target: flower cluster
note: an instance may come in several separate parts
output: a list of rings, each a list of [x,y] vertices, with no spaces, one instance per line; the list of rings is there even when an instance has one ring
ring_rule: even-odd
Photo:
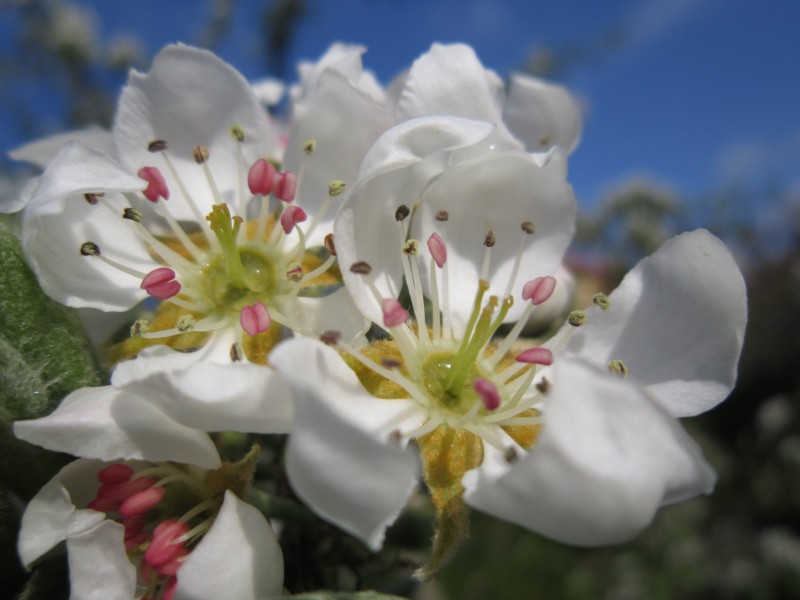
[[[267,115],[249,82],[210,52],[179,45],[161,51],[147,74],[132,73],[122,93],[112,132],[84,132],[27,146],[15,155],[45,168],[22,200],[22,245],[45,293],[68,306],[121,313],[131,320],[130,335],[110,349],[111,386],[75,390],[50,416],[15,423],[18,438],[81,458],[58,473],[27,507],[20,536],[20,556],[28,566],[66,539],[75,599],[101,588],[109,598],[259,598],[282,593],[282,560],[277,538],[260,512],[246,502],[258,451],[235,462],[223,462],[208,432],[288,435],[284,466],[294,494],[317,514],[376,550],[422,479],[436,513],[435,535],[429,561],[416,572],[422,580],[436,571],[466,535],[469,506],[569,544],[594,545],[624,542],[646,527],[660,506],[711,491],[715,474],[676,419],[708,410],[724,399],[734,384],[746,318],[745,286],[731,253],[704,229],[677,236],[635,267],[611,295],[596,294],[591,307],[574,311],[549,339],[525,340],[524,325],[564,299],[562,262],[574,232],[577,207],[567,176],[567,159],[580,140],[580,107],[563,88],[526,76],[513,76],[508,87],[464,45],[435,45],[386,91],[361,66],[361,48],[335,45],[316,63],[301,66],[301,83],[291,90],[292,117],[284,124]]]

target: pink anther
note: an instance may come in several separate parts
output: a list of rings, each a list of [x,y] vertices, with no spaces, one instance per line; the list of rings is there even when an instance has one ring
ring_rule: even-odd
[[[526,350],[518,355],[515,360],[520,363],[533,364],[548,366],[553,363],[553,355],[550,349],[539,347],[535,347]]]
[[[533,305],[538,305],[544,302],[550,298],[556,286],[556,280],[550,276],[536,278],[524,284],[522,292],[522,296],[523,300],[531,300]]]
[[[292,202],[295,198],[297,186],[297,176],[292,172],[284,172],[276,175],[274,179],[274,194],[276,198],[285,202]]]
[[[115,484],[105,484],[100,487],[97,493],[97,499],[105,499],[123,501],[132,495],[149,488],[153,486],[158,480],[148,477],[139,477],[123,483]]]
[[[140,287],[145,290],[148,294],[158,299],[163,300],[173,297],[179,293],[181,288],[181,284],[175,280],[176,274],[174,270],[166,267],[160,267],[152,271],[145,276],[142,281]]]
[[[240,323],[244,331],[250,336],[254,336],[265,331],[269,328],[271,320],[266,307],[262,302],[256,302],[252,305],[243,307],[240,313]]]
[[[111,484],[122,483],[128,481],[134,473],[134,469],[128,465],[121,463],[114,463],[100,470],[97,474],[97,479],[103,484]]]
[[[142,193],[148,200],[154,203],[161,198],[167,200],[170,194],[164,177],[156,167],[142,167],[137,173],[138,177],[146,181],[149,185]]]
[[[307,215],[305,211],[297,206],[292,205],[287,207],[281,216],[280,221],[282,227],[285,233],[288,235],[298,223],[306,221]]]
[[[434,233],[428,238],[427,245],[429,250],[438,268],[442,268],[446,261],[447,257],[447,252],[446,247],[441,237],[438,233]]]
[[[123,517],[131,517],[137,515],[144,514],[161,502],[165,494],[165,487],[153,487],[132,495],[125,500],[120,506],[118,510],[119,514]]]
[[[495,384],[488,380],[477,376],[473,381],[473,388],[480,397],[486,410],[493,411],[497,409],[500,405],[501,400],[500,395]]]
[[[186,552],[183,540],[179,542],[179,538],[189,532],[189,528],[187,524],[178,522],[177,520],[166,520],[158,524],[153,531],[152,539],[145,553],[144,560],[150,565],[157,569],[161,566],[168,563]]]
[[[409,313],[396,299],[387,298],[382,300],[381,306],[383,315],[383,320],[384,326],[391,328],[405,323],[409,317]]]
[[[270,194],[274,188],[277,172],[273,164],[263,158],[256,161],[250,168],[248,174],[248,186],[252,194],[260,194],[266,196]]]

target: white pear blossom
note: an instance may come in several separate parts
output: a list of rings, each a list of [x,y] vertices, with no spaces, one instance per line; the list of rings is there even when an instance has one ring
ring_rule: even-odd
[[[460,502],[566,542],[584,545],[616,543],[629,539],[649,523],[658,507],[712,490],[715,475],[675,419],[709,409],[725,398],[734,382],[746,318],[746,297],[742,276],[726,247],[703,229],[679,236],[637,266],[610,297],[598,295],[589,310],[571,313],[567,324],[546,343],[525,349],[518,338],[525,323],[554,292],[556,274],[574,228],[575,207],[560,149],[533,155],[498,143],[497,128],[474,119],[425,117],[407,121],[384,134],[371,150],[333,228],[345,282],[365,316],[392,335],[359,350],[329,331],[320,342],[310,339],[285,341],[269,358],[295,391],[295,421],[287,452],[288,473],[295,490],[318,513],[376,548],[413,490],[418,477],[418,460],[405,446],[414,440],[421,456],[423,473],[440,521],[428,576],[458,538]],[[396,300],[404,283],[418,324],[409,321],[409,311]],[[501,323],[518,321],[504,337],[493,339]],[[427,300],[430,320],[424,323]]]
[[[286,430],[289,409],[287,392],[269,369],[254,365],[240,364],[217,368],[194,365],[172,377],[160,373],[131,381],[118,387],[85,388],[71,393],[51,415],[31,421],[18,421],[14,427],[17,437],[53,450],[71,453],[81,458],[62,469],[30,502],[23,516],[18,546],[21,559],[27,567],[64,540],[69,554],[71,599],[103,598],[168,600],[211,597],[253,600],[282,593],[283,558],[274,533],[260,512],[237,497],[247,490],[255,456],[235,465],[223,464],[206,431],[225,430],[273,432]]]
[[[368,146],[390,123],[387,111],[337,71],[322,70],[316,84],[297,105],[281,172],[269,160],[279,151],[276,130],[249,85],[238,72],[209,52],[180,45],[164,48],[146,75],[133,71],[121,96],[112,133],[116,154],[85,145],[95,136],[85,135],[63,147],[48,165],[23,214],[22,244],[45,292],[66,305],[124,312],[149,296],[162,302],[154,321],[136,324],[135,333],[143,340],[165,343],[178,349],[193,349],[225,331],[234,333],[232,343],[224,348],[216,344],[221,356],[263,361],[264,352],[280,335],[281,326],[309,335],[329,326],[324,319],[335,319],[354,338],[365,326],[344,290],[336,291],[337,279],[330,273],[336,258],[320,248],[331,227],[335,207]],[[39,160],[53,144],[44,149],[30,148],[18,155]]]

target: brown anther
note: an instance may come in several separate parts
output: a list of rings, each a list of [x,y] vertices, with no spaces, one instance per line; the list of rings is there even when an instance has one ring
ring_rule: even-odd
[[[106,195],[103,193],[84,193],[84,197],[88,204],[93,205],[98,204],[100,198],[104,197]]]
[[[399,430],[395,429],[395,430],[391,431],[389,435],[389,442],[394,445],[400,446],[402,441],[402,435]]]
[[[231,344],[230,353],[230,358],[232,362],[237,362],[242,360],[242,354],[241,349],[238,343]]]
[[[147,320],[140,319],[135,321],[132,325],[130,329],[130,336],[133,337],[139,336],[149,330],[149,321]]]
[[[539,138],[539,143],[542,145],[546,145],[551,141],[552,137],[550,134],[544,133],[546,134],[542,134]]]
[[[333,330],[329,330],[322,333],[319,337],[320,341],[327,345],[331,346],[335,346],[341,338],[341,332]]]
[[[310,139],[303,143],[302,150],[306,155],[313,155],[316,150],[316,140]]]
[[[540,393],[545,395],[549,392],[550,386],[549,380],[547,378],[543,377],[535,386]]]
[[[153,153],[160,152],[167,150],[168,146],[167,142],[164,140],[153,140],[148,145],[148,151]]]
[[[140,211],[136,209],[130,207],[126,207],[123,211],[122,218],[128,220],[134,221],[136,223],[141,223],[142,219],[142,215]]]
[[[328,233],[324,239],[324,246],[327,252],[332,256],[336,256],[336,250],[335,246],[333,233]]]
[[[371,265],[365,261],[359,261],[352,264],[349,270],[353,273],[361,275],[367,275],[371,273]]]
[[[410,256],[416,256],[418,252],[418,244],[417,240],[410,239],[403,245],[403,252]]]
[[[406,205],[402,204],[396,209],[395,216],[396,221],[401,222],[407,218],[410,213],[410,209]]]
[[[193,149],[193,157],[196,163],[200,165],[206,162],[209,158],[209,151],[206,145],[196,145]]]
[[[449,220],[449,212],[445,210],[441,210],[436,212],[435,217],[436,220],[441,222],[445,222]]]
[[[608,364],[609,373],[619,376],[623,378],[627,378],[629,372],[627,366],[622,360],[617,359],[611,360]]]
[[[239,142],[243,142],[245,139],[245,133],[243,129],[240,125],[233,125],[229,130],[230,135],[235,141]]]
[[[403,363],[395,358],[387,357],[381,358],[380,364],[384,367],[391,369],[401,367]]]
[[[293,267],[286,271],[286,275],[289,280],[296,282],[303,280],[304,274],[301,265],[294,265]]]
[[[484,241],[484,246],[488,247],[490,248],[494,246],[496,242],[496,238],[494,233],[492,232],[494,231],[489,230],[486,235]]]
[[[528,221],[521,223],[521,230],[527,234],[534,234],[535,232],[535,226],[532,222]]]
[[[89,241],[81,244],[80,249],[80,254],[83,256],[99,256],[101,253],[99,246],[93,242]]]
[[[519,458],[518,452],[515,447],[510,446],[505,449],[504,454],[504,459],[510,464],[515,463]]]

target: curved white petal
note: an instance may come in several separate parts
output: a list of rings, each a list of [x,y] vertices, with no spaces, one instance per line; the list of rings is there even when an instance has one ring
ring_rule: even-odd
[[[85,146],[112,155],[116,152],[110,131],[94,126],[85,129],[61,133],[26,144],[10,152],[9,156],[14,160],[32,163],[43,170],[48,164],[65,145],[70,142],[77,142]]]
[[[622,360],[628,368],[630,380],[644,387],[668,413],[674,416],[690,416],[712,408],[727,396],[735,381],[747,317],[746,290],[742,276],[730,252],[722,242],[705,230],[698,230],[672,238],[650,257],[644,259],[630,272],[610,297],[611,305],[606,312],[594,306],[587,310],[588,323],[576,331],[566,350],[604,367],[612,360]]]
[[[447,170],[429,186],[421,196],[421,209],[414,221],[412,236],[420,240],[421,247],[432,233],[438,233],[446,240],[451,320],[458,328],[465,325],[471,313],[486,250],[484,241],[488,231],[493,231],[497,243],[491,248],[491,259],[487,278],[490,284],[490,293],[502,299],[508,288],[518,301],[509,310],[506,321],[517,320],[525,308],[525,302],[520,301],[520,292],[525,282],[540,276],[552,275],[558,271],[573,234],[576,209],[574,195],[558,167],[540,166],[525,152],[488,153],[478,160],[462,163]],[[425,247],[421,249],[424,285],[429,282],[430,255]],[[531,222],[535,227],[535,234],[527,234],[521,229],[522,222]],[[447,211],[450,219],[444,223],[435,220],[438,211]],[[518,271],[514,273],[518,253],[521,258]]]
[[[545,423],[538,440],[528,455],[509,465],[497,451],[490,451],[481,467],[464,476],[465,501],[475,508],[526,527],[562,542],[581,545],[599,545],[623,542],[634,536],[649,523],[660,506],[711,491],[715,481],[714,475],[697,448],[678,423],[661,410],[635,385],[578,361],[561,358],[555,363],[551,391],[544,404]]]
[[[260,600],[281,595],[283,579],[283,556],[276,537],[267,521],[257,509],[238,499],[231,491],[226,491],[223,505],[212,526],[193,550],[178,572],[178,583],[173,600],[195,600],[201,598],[224,598],[228,600]]]
[[[353,186],[362,159],[372,144],[391,124],[391,115],[370,96],[360,90],[341,73],[330,70],[321,74],[317,85],[295,108],[291,131],[284,157],[284,169],[295,172],[302,172],[295,203],[305,209],[310,216],[315,216],[328,196],[329,183],[334,180],[344,181],[347,186]],[[327,234],[331,232],[333,219],[338,205],[342,200],[341,196],[333,199],[333,205],[307,238],[307,246],[320,245]],[[303,150],[304,143],[309,140],[314,140],[316,144],[315,152],[308,157]]]
[[[287,450],[286,463],[290,481],[297,494],[318,514],[362,540],[375,551],[381,547],[386,527],[394,521],[415,488],[418,475],[418,460],[412,453],[388,443],[389,434],[410,405],[409,400],[383,400],[372,397],[359,384],[354,374],[335,351],[314,340],[298,338],[280,344],[270,356],[270,361],[289,381],[295,395],[295,419]]]
[[[78,456],[110,461],[117,460],[141,459],[154,462],[171,461],[197,465],[206,468],[216,468],[222,463],[212,441],[205,433],[175,422],[157,407],[143,398],[124,390],[107,386],[98,388],[82,388],[68,395],[57,409],[48,416],[33,420],[17,421],[14,425],[15,436],[50,450],[65,452]]]
[[[181,45],[164,48],[155,58],[148,74],[132,71],[121,96],[112,132],[121,161],[134,172],[145,166],[154,166],[160,169],[171,192],[169,208],[179,219],[194,219],[193,215],[163,157],[148,151],[148,145],[155,140],[165,140],[169,146],[168,153],[177,168],[190,196],[202,214],[208,213],[212,204],[222,201],[232,202],[241,190],[246,193],[244,182],[249,166],[259,157],[272,154],[277,147],[276,132],[269,124],[267,116],[247,81],[232,67],[208,51]],[[210,154],[208,164],[222,198],[215,197],[202,169],[192,157],[195,145],[206,145]],[[230,135],[230,128],[236,124],[245,132],[244,142],[238,142]],[[240,151],[243,158],[241,163],[237,157]]]
[[[271,368],[246,362],[232,363],[224,365],[206,362],[194,364],[185,369],[156,371],[147,377],[133,381],[121,389],[158,406],[168,417],[185,426],[203,431],[236,431],[258,433],[288,433],[291,421],[292,407],[290,391],[279,375]]]
[[[405,81],[405,85],[397,104],[397,118],[399,122],[424,116],[445,115],[486,121],[496,126],[504,143],[513,148],[520,145],[507,131],[501,117],[501,105],[502,83],[497,76],[483,67],[472,49],[464,44],[443,45],[434,43],[430,50],[414,62]]]
[[[136,569],[125,554],[124,528],[121,524],[108,520],[104,520],[92,528],[78,533],[70,533],[67,538],[68,559],[70,572],[70,598],[76,600],[131,600],[135,597],[136,587]]]
[[[334,223],[334,231],[338,260],[344,280],[360,310],[373,321],[380,323],[382,318],[379,305],[362,277],[350,272],[350,266],[357,261],[367,260],[372,268],[371,276],[379,292],[385,297],[397,298],[402,284],[401,250],[405,234],[395,219],[395,212],[401,204],[411,207],[430,180],[441,173],[449,164],[455,152],[483,142],[492,132],[492,126],[484,122],[448,117],[433,117],[410,121],[390,129],[371,148],[362,165],[357,182],[343,203]]]
[[[504,121],[514,136],[524,143],[526,149],[531,152],[540,152],[549,150],[552,146],[558,146],[567,154],[571,153],[577,145],[581,136],[582,114],[581,107],[564,87],[516,72],[511,76],[509,89],[503,113]]]
[[[322,297],[297,297],[292,304],[293,311],[292,316],[293,320],[301,325],[305,331],[317,336],[327,331],[338,331],[344,340],[359,343],[371,325],[363,316],[354,303],[349,291],[345,288],[340,288],[333,293]]]
[[[74,535],[94,527],[105,518],[105,514],[90,510],[77,509],[76,506],[84,506],[95,497],[99,485],[96,475],[107,464],[100,461],[79,459],[63,467],[34,497],[28,504],[22,518],[18,540],[18,551],[23,564],[28,567],[36,560],[66,538],[70,532]]]

